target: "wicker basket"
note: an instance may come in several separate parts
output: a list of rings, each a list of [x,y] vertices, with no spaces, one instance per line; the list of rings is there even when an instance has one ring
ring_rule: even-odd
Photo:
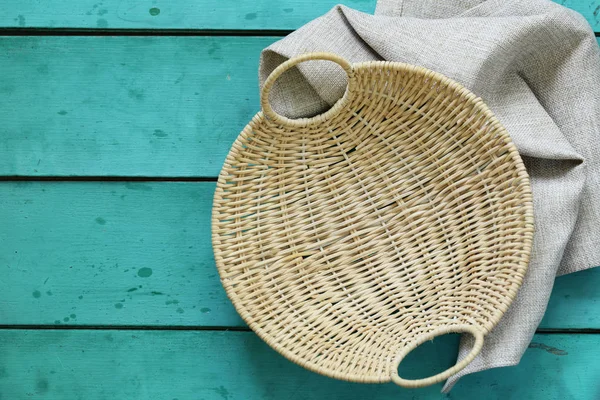
[[[470,363],[482,348],[484,335],[496,325],[515,296],[528,265],[533,233],[532,195],[524,165],[507,132],[481,100],[459,84],[439,74],[423,68],[395,62],[365,62],[352,65],[332,53],[311,53],[288,60],[273,71],[263,86],[262,108],[236,139],[219,176],[213,207],[212,238],[216,262],[225,290],[242,318],[262,339],[287,358],[311,370],[335,378],[359,382],[392,382],[405,387],[420,387],[447,379]],[[277,114],[268,103],[270,89],[281,74],[299,62],[316,59],[337,62],[349,76],[345,94],[329,111],[314,117],[293,120]],[[449,332],[468,333],[475,337],[475,345],[468,355],[446,371],[425,379],[407,380],[398,376],[398,365],[410,351],[427,340]]]

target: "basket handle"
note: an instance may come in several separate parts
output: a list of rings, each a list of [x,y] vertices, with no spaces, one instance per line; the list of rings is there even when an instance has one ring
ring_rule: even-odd
[[[280,124],[293,125],[300,125],[326,117],[337,110],[336,106],[340,105],[340,101],[325,113],[309,118],[290,119],[275,112],[271,106],[269,99],[269,95],[275,82],[283,73],[302,62],[313,60],[322,60],[335,62],[344,69],[348,77],[348,86],[353,80],[353,72],[352,65],[345,59],[335,54],[326,52],[315,52],[311,53],[306,53],[289,59],[274,69],[264,82],[261,94],[261,105],[263,114],[271,120]],[[348,90],[342,99],[346,97]]]
[[[402,387],[409,388],[419,388],[434,384],[445,380],[465,368],[481,351],[484,341],[484,333],[479,327],[471,325],[456,325],[454,326],[442,327],[421,336],[409,345],[403,348],[396,358],[392,366],[391,375],[391,381]],[[461,360],[458,363],[442,372],[430,377],[412,380],[401,378],[398,373],[398,368],[403,359],[414,349],[429,340],[433,340],[435,337],[443,335],[449,333],[470,333],[475,339],[475,343],[471,351]]]

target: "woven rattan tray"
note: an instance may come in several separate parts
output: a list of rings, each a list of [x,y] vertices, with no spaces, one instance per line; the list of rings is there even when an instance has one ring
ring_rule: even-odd
[[[483,347],[484,336],[495,326],[515,296],[528,265],[533,232],[532,200],[528,177],[520,157],[507,132],[481,100],[459,84],[439,74],[423,68],[394,62],[366,62],[352,65],[332,53],[311,53],[288,60],[273,71],[263,86],[262,109],[243,130],[232,147],[218,179],[213,208],[212,238],[216,262],[225,290],[242,318],[262,339],[287,358],[311,370],[335,378],[360,382],[393,382],[406,387],[424,386],[444,380],[469,364]],[[297,63],[315,59],[337,62],[349,76],[345,95],[328,111],[315,117],[293,120],[277,114],[268,103],[269,93],[277,77]],[[469,333],[476,339],[472,351],[450,369],[426,379],[408,380],[398,376],[398,365],[412,349],[436,336],[450,332]]]

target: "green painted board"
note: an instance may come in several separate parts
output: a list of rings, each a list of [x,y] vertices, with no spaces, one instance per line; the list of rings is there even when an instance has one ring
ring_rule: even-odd
[[[554,0],[555,2],[563,5],[578,12],[584,16],[592,28],[596,32],[600,32],[600,0]]]
[[[600,329],[600,268],[595,268],[563,276],[557,278],[553,290],[544,318],[540,326],[543,328],[550,328],[559,327],[567,329],[588,328]]]
[[[216,176],[232,143],[245,125],[259,109],[257,68],[260,51],[278,38],[234,37],[0,37],[0,93],[3,103],[0,113],[0,175],[43,176]]]
[[[59,176],[79,175],[160,176],[216,176],[232,142],[258,109],[257,65],[261,49],[277,38],[202,37],[0,37],[0,95],[2,99],[0,135],[0,175]]]
[[[0,184],[0,267],[3,273],[0,283],[0,317],[3,324],[175,325],[238,326],[242,323],[225,296],[215,268],[210,239],[210,214],[214,183],[126,183],[68,182],[62,183],[6,182]]]
[[[521,400],[595,400],[600,398],[600,387],[597,380],[600,375],[599,351],[600,335],[580,335],[538,334],[518,366],[491,370],[462,378],[449,395],[440,394],[441,384],[421,389],[408,390],[391,384],[359,384],[330,379],[305,370],[281,357],[250,332],[167,331],[53,330],[0,331],[0,392],[3,400],[47,399],[116,400],[320,400],[476,399]],[[456,352],[456,341],[436,341],[419,350],[421,358],[406,359],[400,370],[406,377],[423,377],[428,372],[438,371],[452,365]]]
[[[328,11],[340,2],[333,0],[259,0],[251,1],[229,0],[216,1],[212,0],[180,0],[176,2],[164,2],[152,0],[89,0],[62,2],[57,0],[44,2],[15,0],[4,0],[4,10],[11,10],[0,15],[0,26],[23,27],[138,29],[261,29],[295,29]],[[373,13],[376,0],[346,0],[344,4],[355,9]]]
[[[210,213],[214,183],[134,182],[2,182],[0,188],[0,263],[3,274],[0,280],[0,323],[5,325],[16,324],[71,325],[244,326],[222,289],[214,263],[210,241]],[[548,313],[541,328],[600,328],[600,268],[558,278]]]
[[[295,29],[326,12],[339,2],[332,0],[260,0],[252,1],[224,0],[217,2],[210,0],[182,0],[175,2],[159,2],[155,0],[87,0],[63,2],[57,0],[40,2],[31,0],[3,0],[3,11],[0,15],[0,26],[5,27],[65,28],[142,29]],[[581,13],[594,28],[600,29],[599,0],[559,0],[557,2]],[[375,10],[376,0],[346,0],[341,3],[353,8],[371,13]]]

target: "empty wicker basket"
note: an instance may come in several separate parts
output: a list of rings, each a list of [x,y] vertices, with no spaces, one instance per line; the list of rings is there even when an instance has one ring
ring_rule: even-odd
[[[406,387],[418,387],[442,381],[466,366],[480,351],[484,338],[507,309],[520,286],[528,264],[533,232],[532,203],[528,175],[508,134],[482,101],[458,83],[424,68],[393,62],[366,62],[353,65],[330,53],[312,53],[293,58],[278,67],[265,82],[262,94],[262,108],[236,139],[219,176],[213,207],[212,238],[217,266],[226,292],[243,319],[268,344],[289,359],[309,369],[331,377],[358,382],[393,382]],[[346,94],[328,111],[315,117],[293,120],[277,114],[267,102],[274,82],[282,73],[300,62],[315,59],[337,62],[349,75]],[[398,365],[413,348],[434,337],[448,332],[469,333],[475,337],[474,349],[452,368],[426,379],[408,380],[398,376]]]

